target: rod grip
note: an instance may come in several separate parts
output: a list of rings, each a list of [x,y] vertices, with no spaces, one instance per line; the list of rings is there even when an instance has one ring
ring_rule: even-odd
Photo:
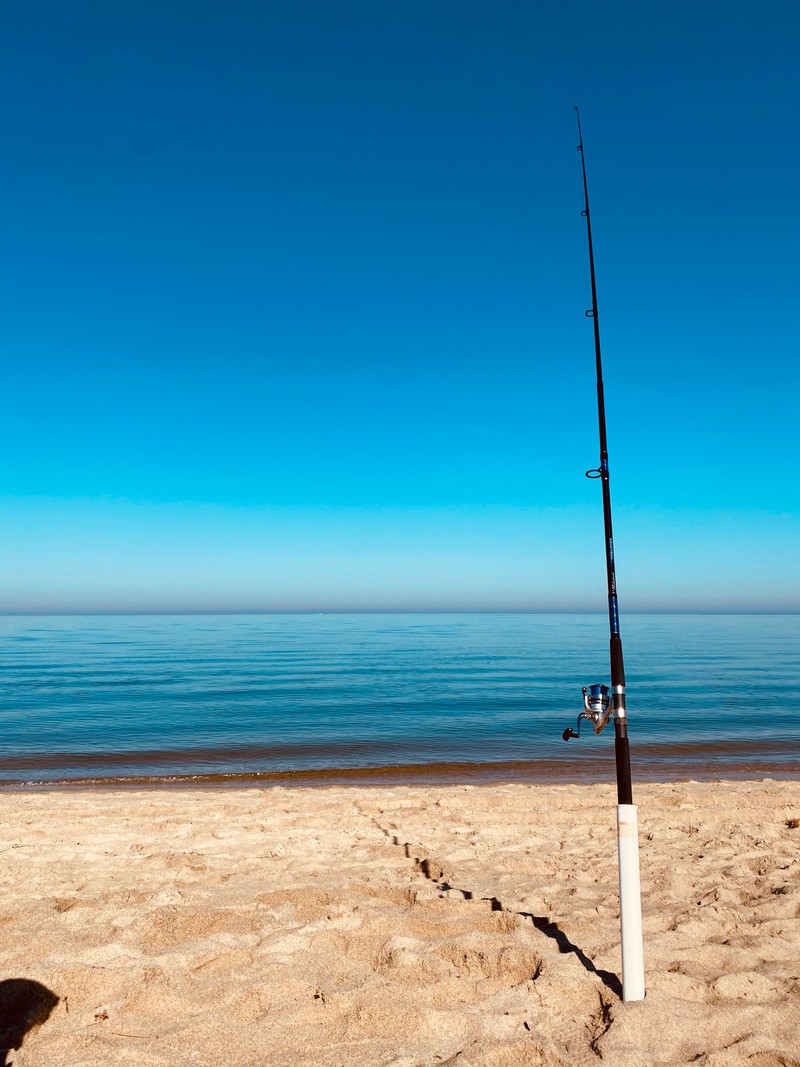
[[[627,733],[627,723],[615,718],[615,751],[618,804],[632,805],[632,784],[630,758],[630,748]]]
[[[626,686],[625,677],[621,636],[616,633],[611,635],[610,644],[610,660],[611,680],[612,686]]]
[[[637,808],[630,804],[619,804],[617,810],[618,842],[623,993],[623,1001],[639,1001],[644,999],[645,991],[642,922]]]

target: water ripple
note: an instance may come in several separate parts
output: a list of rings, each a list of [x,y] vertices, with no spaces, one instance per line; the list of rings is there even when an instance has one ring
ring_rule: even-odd
[[[369,768],[483,766],[525,768],[524,775],[561,773],[609,776],[613,750],[612,732],[564,745],[560,732],[574,722],[581,705],[580,686],[607,678],[607,623],[604,615],[167,616],[0,618],[0,649],[5,682],[0,698],[1,772],[4,782],[203,776],[230,778],[308,773],[367,773]],[[784,773],[800,761],[800,724],[789,701],[800,676],[800,616],[626,616],[624,634],[635,773],[644,777],[712,767],[735,775],[748,766]]]

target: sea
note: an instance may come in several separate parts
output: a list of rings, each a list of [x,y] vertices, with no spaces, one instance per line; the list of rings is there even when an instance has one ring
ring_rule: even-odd
[[[608,679],[608,620],[604,614],[452,614],[103,615],[0,618],[0,783],[4,787],[226,785],[361,782],[611,781],[614,777],[613,724],[598,736],[584,723],[580,739],[562,740],[583,707],[582,686]],[[628,615],[622,619],[634,781],[800,776],[800,619],[799,615]]]

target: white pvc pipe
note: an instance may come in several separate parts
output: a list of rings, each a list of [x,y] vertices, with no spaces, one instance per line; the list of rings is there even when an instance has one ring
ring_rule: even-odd
[[[632,804],[618,804],[617,809],[621,936],[623,1001],[637,1001],[645,998],[641,900],[639,861],[637,807]]]

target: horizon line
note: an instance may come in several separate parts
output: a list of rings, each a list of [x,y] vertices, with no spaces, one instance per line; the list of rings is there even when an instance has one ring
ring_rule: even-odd
[[[76,609],[8,610],[0,609],[0,618],[27,617],[158,616],[212,616],[329,615],[598,615],[607,616],[607,610],[567,608],[560,609],[460,608],[349,608],[293,609],[209,609]],[[688,608],[673,608],[629,609],[623,615],[722,615],[787,616],[800,614],[800,609],[736,608]]]

